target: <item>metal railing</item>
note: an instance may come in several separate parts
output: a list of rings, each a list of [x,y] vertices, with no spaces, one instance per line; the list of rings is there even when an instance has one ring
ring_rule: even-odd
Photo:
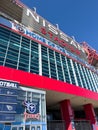
[[[90,122],[91,121],[83,120],[75,120],[74,123],[75,126],[75,130],[92,130],[92,128]]]
[[[51,120],[53,121],[48,121],[47,124],[47,130],[66,130],[66,128],[65,121],[59,120]],[[92,128],[90,122],[86,120],[74,120],[73,123],[74,126],[72,127],[76,130],[92,130]]]
[[[65,130],[65,122],[61,120],[51,120],[53,121],[48,121],[47,124],[47,130]]]

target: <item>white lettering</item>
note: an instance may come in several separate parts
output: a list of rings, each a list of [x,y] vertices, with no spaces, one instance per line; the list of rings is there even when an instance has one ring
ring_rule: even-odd
[[[31,15],[34,19],[35,21],[39,23],[39,16],[37,15],[36,17],[31,10],[27,9],[27,14],[25,15],[30,16],[31,13]]]
[[[1,81],[0,82],[0,86],[3,87],[8,87],[17,88],[17,84],[9,82]]]
[[[40,120],[40,114],[39,113],[35,114],[29,114],[25,112],[24,115],[25,120],[30,119],[35,119]]]
[[[53,48],[58,50],[66,54],[69,55],[69,53],[67,52],[68,51],[58,45],[57,45],[54,43],[27,29],[28,28],[22,27],[24,31],[24,34],[25,34],[31,37],[30,37],[42,42],[52,47]],[[20,32],[20,30],[18,30],[19,28],[18,26],[21,26],[16,24],[12,24],[13,26],[12,27],[13,27],[13,29],[14,29]],[[62,33],[61,33],[62,38],[64,38],[65,39],[66,38],[66,41],[68,41],[69,39],[67,38],[67,36]],[[76,46],[75,42],[72,40],[72,41],[70,41],[71,43],[69,43],[73,45]],[[79,46],[79,44],[77,44],[77,48],[81,49],[84,52],[83,48]],[[72,56],[75,57],[75,55]],[[71,40],[71,39],[70,39]],[[71,54],[72,55],[72,54]]]
[[[45,20],[43,18],[43,25],[45,28],[46,23],[45,25]]]
[[[77,49],[77,46],[75,42],[75,40],[74,42],[73,40],[69,43],[75,46]]]
[[[45,27],[46,27],[46,22],[49,28],[49,32],[50,31],[56,35],[60,35],[60,38],[67,42],[69,42],[69,44],[73,45],[84,53],[85,53],[84,49],[78,44],[77,44],[72,40],[70,43],[68,37],[63,33],[59,30],[59,32],[56,27],[52,25],[47,22],[45,21],[47,20],[42,19],[42,26]],[[39,23],[40,21],[40,15],[39,17],[36,13],[32,13],[34,12],[29,9],[27,9],[26,15],[29,16],[31,15],[36,22]],[[35,14],[36,14],[36,15],[35,16]]]
[[[84,50],[83,47],[78,44],[77,45],[79,50],[81,50],[84,54],[85,52]]]
[[[48,24],[49,30],[52,32],[56,35],[58,35],[58,31],[57,31],[56,27],[52,26],[53,25]]]
[[[68,38],[67,37],[64,33],[60,32],[60,37],[67,42],[69,42]]]

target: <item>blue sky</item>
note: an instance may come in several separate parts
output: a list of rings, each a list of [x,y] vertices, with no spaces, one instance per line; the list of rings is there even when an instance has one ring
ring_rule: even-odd
[[[79,42],[85,41],[86,42],[91,46],[98,51],[98,0],[21,0],[21,2],[22,2],[32,9],[34,7],[36,7],[37,11],[37,13],[50,22],[55,25],[56,24],[58,24],[60,29],[61,30],[65,33],[70,36],[74,36],[76,41]]]

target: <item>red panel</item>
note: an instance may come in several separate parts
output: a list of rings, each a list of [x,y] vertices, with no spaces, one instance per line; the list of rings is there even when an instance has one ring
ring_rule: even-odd
[[[73,126],[72,121],[74,118],[73,111],[71,107],[70,100],[65,100],[60,103],[61,108],[62,118],[65,122],[66,130],[75,130],[75,128]]]
[[[60,92],[66,93],[69,94],[73,94],[77,96],[80,96],[93,99],[96,100],[98,100],[98,93],[93,92],[82,88],[81,87],[77,87],[77,86],[62,82],[63,81],[58,81],[47,77],[36,75],[38,74],[32,74],[28,72],[26,72],[19,70],[14,69],[6,67],[0,66],[0,78],[10,80],[16,81],[20,83],[21,85],[34,87],[41,88],[49,90],[54,90]]]
[[[98,130],[97,120],[96,117],[93,106],[91,105],[93,104],[88,104],[84,105],[85,115],[86,113],[86,119],[89,120],[93,128],[93,130]]]

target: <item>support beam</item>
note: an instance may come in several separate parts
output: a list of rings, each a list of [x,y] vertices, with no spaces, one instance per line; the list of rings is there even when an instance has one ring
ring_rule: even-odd
[[[62,120],[66,121],[65,122],[66,130],[75,130],[74,123],[73,121],[74,117],[73,111],[71,107],[70,100],[65,100],[60,103],[61,108]]]
[[[86,114],[86,119],[90,121],[92,128],[92,130],[98,130],[97,120],[96,117],[93,106],[92,104],[86,104],[85,106],[84,104],[85,116]]]

